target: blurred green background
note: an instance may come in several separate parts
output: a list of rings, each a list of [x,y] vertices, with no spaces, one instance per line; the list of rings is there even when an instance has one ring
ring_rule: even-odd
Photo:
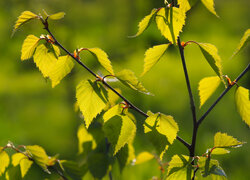
[[[18,145],[40,145],[45,148],[49,155],[59,154],[61,159],[75,159],[77,151],[77,139],[76,134],[78,126],[83,121],[78,114],[74,112],[75,94],[75,86],[83,79],[91,76],[79,66],[57,86],[52,89],[50,82],[44,79],[34,64],[32,60],[21,62],[20,55],[22,42],[29,33],[38,36],[45,32],[40,23],[35,21],[24,26],[11,38],[12,28],[17,18],[22,11],[28,10],[38,13],[44,9],[51,14],[61,11],[66,13],[65,18],[60,21],[55,21],[50,23],[51,30],[62,44],[71,51],[81,47],[99,47],[107,52],[113,64],[115,71],[123,69],[132,69],[138,76],[142,72],[144,53],[147,48],[166,42],[153,23],[143,35],[131,40],[127,36],[136,34],[138,22],[154,8],[163,7],[163,0],[35,0],[0,0],[0,48],[1,52],[0,59],[0,146],[4,146],[10,141]],[[233,79],[243,70],[249,61],[249,48],[247,48],[234,58],[230,60],[232,54],[245,30],[250,27],[249,15],[250,0],[215,0],[216,10],[220,18],[217,18],[205,9],[200,2],[187,14],[186,24],[181,35],[182,41],[194,40],[198,42],[207,42],[216,45],[223,62],[223,72]],[[161,112],[173,115],[180,128],[179,136],[191,142],[192,122],[187,91],[180,58],[177,48],[171,47],[156,66],[141,79],[145,87],[155,96],[148,96],[123,88],[123,94],[136,105],[145,111]],[[199,130],[197,142],[197,154],[202,155],[213,143],[213,136],[217,131],[226,132],[242,141],[250,142],[249,129],[241,119],[236,110],[234,102],[234,90],[231,90],[209,115]],[[248,143],[241,148],[233,149],[230,154],[218,158],[229,179],[250,179],[249,164],[250,160]],[[199,80],[205,77],[215,75],[199,50],[194,44],[185,48],[185,53],[196,104],[198,111],[199,101],[197,88]],[[152,160],[146,164],[126,168],[123,175],[124,179],[150,179],[154,175],[159,175],[159,170],[156,161]],[[186,150],[177,140],[166,154],[167,159],[176,153],[188,154]],[[95,71],[105,73],[91,56],[82,56],[83,62]],[[29,172],[24,179],[43,179],[49,176],[33,167],[34,170]],[[225,87],[221,86],[198,113],[199,118]],[[250,89],[250,72],[238,83],[246,88]],[[147,148],[147,144],[138,138],[136,142],[136,153]],[[144,121],[142,116],[135,114],[138,121]]]

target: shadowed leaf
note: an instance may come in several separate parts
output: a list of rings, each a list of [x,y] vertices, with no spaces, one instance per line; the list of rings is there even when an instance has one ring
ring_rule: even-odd
[[[83,143],[87,142],[91,142],[92,149],[94,149],[96,147],[96,143],[93,137],[87,130],[84,125],[80,125],[80,126],[77,133],[78,141],[78,152],[79,154],[83,152],[84,151],[83,147]]]

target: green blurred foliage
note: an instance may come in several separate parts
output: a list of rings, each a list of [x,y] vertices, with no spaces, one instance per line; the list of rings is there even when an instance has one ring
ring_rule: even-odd
[[[56,87],[52,89],[49,81],[44,79],[31,60],[21,62],[20,53],[22,42],[29,33],[38,36],[42,33],[46,33],[39,22],[29,23],[16,32],[13,38],[10,37],[14,23],[22,11],[29,10],[35,13],[39,13],[44,9],[51,14],[61,11],[65,11],[66,15],[64,19],[50,23],[51,30],[65,47],[72,51],[77,48],[84,47],[100,47],[108,53],[116,71],[127,68],[132,69],[138,75],[142,72],[144,54],[145,50],[157,44],[166,43],[165,39],[161,36],[154,23],[149,28],[142,36],[132,39],[126,37],[136,33],[138,22],[154,8],[163,6],[163,0],[158,1],[148,0],[40,0],[0,0],[0,53],[0,146],[6,145],[9,140],[17,144],[31,145],[38,144],[45,148],[49,155],[60,154],[60,159],[76,159],[77,147],[77,141],[76,132],[79,125],[83,121],[78,113],[74,112],[75,94],[75,86],[83,79],[91,76],[79,66]],[[250,0],[216,0],[215,7],[220,18],[217,18],[205,9],[200,2],[187,14],[186,24],[181,35],[183,41],[193,40],[215,44],[218,49],[223,61],[224,68],[223,72],[233,79],[240,73],[249,61],[249,47],[243,51],[233,59],[229,60],[240,39],[244,32],[249,26],[249,12]],[[124,87],[122,93],[136,105],[145,111],[160,112],[173,115],[180,128],[179,135],[188,141],[191,142],[192,123],[188,97],[178,50],[170,47],[167,52],[156,66],[141,79],[147,89],[156,96],[149,96],[135,92]],[[197,154],[202,155],[213,143],[213,136],[217,131],[226,132],[242,141],[250,142],[249,129],[242,121],[236,110],[234,103],[234,90],[231,90],[226,96],[209,115],[199,130],[197,142]],[[230,179],[250,179],[249,164],[250,160],[249,143],[219,159],[222,166]],[[215,75],[198,49],[195,45],[185,47],[185,53],[197,109],[199,106],[198,83],[203,77]],[[137,177],[144,179],[149,179],[154,175],[159,176],[160,172],[154,159],[142,165],[126,167],[123,174],[124,179],[138,179]],[[177,153],[188,154],[187,150],[178,141],[166,152],[166,158],[170,159],[172,155]],[[82,56],[82,61],[96,72],[104,72],[93,58],[87,54]],[[24,179],[42,179],[51,177],[33,167]],[[135,139],[136,154],[145,149],[150,151],[150,145],[140,136]],[[199,112],[198,116],[202,115],[223,89],[223,85],[205,104]],[[250,89],[250,77],[249,72],[238,84]],[[139,134],[141,129],[142,116],[135,114],[138,122]]]

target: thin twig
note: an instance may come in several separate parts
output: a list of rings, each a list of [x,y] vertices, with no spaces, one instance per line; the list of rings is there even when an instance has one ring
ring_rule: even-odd
[[[185,49],[181,46],[181,42],[179,36],[178,38],[178,42],[179,50],[182,62],[184,72],[186,81],[186,83],[189,95],[190,102],[190,106],[192,114],[193,120],[193,130],[192,141],[191,146],[189,150],[190,152],[190,156],[193,157],[194,157],[195,153],[195,148],[197,133],[198,128],[197,124],[196,113],[195,105],[193,96],[190,83],[187,69],[185,60],[184,53],[183,49]]]
[[[95,77],[98,78],[100,77],[96,74],[90,69],[85,65],[65,48],[65,47],[60,44],[49,29],[48,24],[43,28],[51,35],[55,42],[54,43],[60,47],[62,49],[70,56],[79,64],[83,67]],[[104,85],[116,94],[128,104],[129,104],[130,108],[134,110],[145,117],[148,117],[148,115],[140,109],[134,105],[127,99],[118,92],[105,81],[101,81]],[[180,137],[178,135],[176,138],[184,145],[189,149],[190,148],[190,144],[188,143]]]
[[[250,62],[247,66],[242,72],[235,80],[234,82],[235,82],[234,84],[230,85],[228,85],[228,86],[221,94],[217,99],[210,107],[202,116],[198,121],[197,124],[198,126],[203,122],[206,117],[216,105],[222,98],[223,97],[225,97],[223,96],[227,94],[227,93],[239,80],[249,71],[250,67]]]

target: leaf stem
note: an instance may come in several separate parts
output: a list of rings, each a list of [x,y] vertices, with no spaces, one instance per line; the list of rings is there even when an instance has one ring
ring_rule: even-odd
[[[79,60],[78,58],[74,57],[74,55],[69,52],[65,47],[60,44],[49,29],[48,25],[43,28],[51,35],[55,42],[54,43],[60,47],[62,49],[70,56],[80,65],[93,75],[94,77],[98,78],[100,77],[96,74],[90,69]],[[118,92],[105,81],[103,79],[101,82],[108,88],[116,94],[128,104],[129,104],[130,108],[134,110],[140,114],[147,118],[148,116],[147,114],[140,109],[134,105],[127,99]],[[189,149],[191,145],[184,140],[181,137],[177,136],[177,140],[181,142],[181,143]]]
[[[192,142],[189,150],[191,158],[192,157],[194,157],[195,153],[195,148],[197,132],[198,128],[196,116],[196,110],[193,96],[191,88],[190,82],[186,65],[184,54],[184,49],[181,45],[181,42],[179,36],[178,38],[178,42],[179,50],[182,62],[184,73],[186,81],[186,83],[189,95],[190,102],[190,106],[192,114],[193,120],[193,129]]]
[[[228,86],[221,94],[217,99],[210,107],[203,115],[198,121],[197,124],[198,126],[203,122],[206,117],[216,105],[227,93],[235,84],[237,84],[237,83],[250,69],[250,62],[247,66],[242,72],[235,80],[234,82],[236,83],[229,85],[231,84],[228,85]]]

